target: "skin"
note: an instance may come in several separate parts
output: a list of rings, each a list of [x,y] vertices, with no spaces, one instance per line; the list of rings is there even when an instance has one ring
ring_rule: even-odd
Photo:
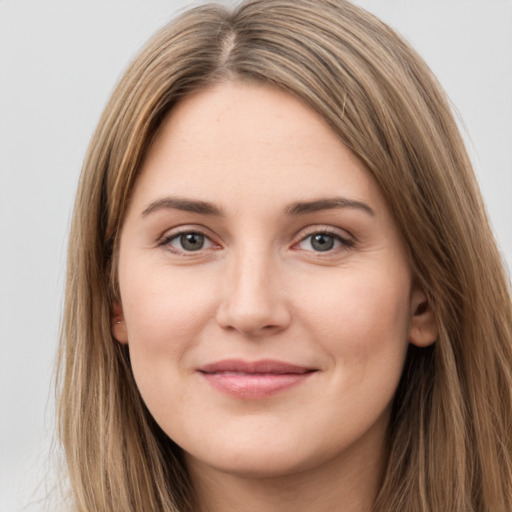
[[[379,489],[386,455],[386,434],[392,398],[400,377],[408,343],[424,346],[436,339],[434,322],[422,291],[414,286],[405,244],[379,189],[366,167],[348,150],[317,114],[292,96],[267,86],[229,82],[197,93],[183,100],[164,122],[142,166],[122,230],[118,271],[120,298],[113,315],[113,333],[119,342],[128,344],[136,382],[150,411],[161,427],[182,449],[197,490],[198,509],[233,511],[333,511],[369,511]],[[197,368],[227,358],[247,360],[275,359],[316,370],[301,383],[271,396],[256,399],[229,395],[211,386]],[[185,250],[180,232],[204,234],[204,245],[198,250]],[[299,209],[296,204],[334,198],[344,198],[336,207]],[[211,211],[185,211],[191,204],[168,199],[207,202]],[[319,250],[312,237],[316,233],[331,233],[319,238],[329,250]]]

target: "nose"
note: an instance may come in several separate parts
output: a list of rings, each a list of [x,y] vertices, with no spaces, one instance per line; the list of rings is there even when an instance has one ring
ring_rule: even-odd
[[[270,256],[249,251],[245,251],[236,257],[230,263],[226,272],[222,299],[217,311],[217,322],[222,328],[235,331],[251,337],[257,337],[282,331],[288,327],[291,319],[291,315],[278,265],[274,262]]]

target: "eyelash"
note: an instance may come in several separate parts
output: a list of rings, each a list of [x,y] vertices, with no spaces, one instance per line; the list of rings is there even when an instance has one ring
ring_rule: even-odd
[[[172,233],[164,237],[158,245],[163,246],[172,252],[184,256],[192,256],[216,245],[206,233],[199,229],[184,229],[177,232]],[[328,228],[322,229],[317,227],[305,235],[297,242],[292,245],[292,250],[307,240],[315,236],[319,236],[328,237],[333,240],[334,244],[338,243],[338,247],[331,247],[324,251],[311,249],[307,251],[318,255],[327,254],[331,254],[340,250],[347,250],[355,246],[355,241],[351,239],[342,236],[333,230]],[[186,235],[194,235],[204,237],[204,241],[210,245],[206,248],[203,246],[196,250],[186,250],[181,243],[182,248],[177,248],[170,245],[174,241],[179,240]]]
[[[332,247],[324,251],[316,251],[312,249],[308,251],[314,253],[319,256],[323,254],[329,255],[340,251],[347,250],[355,246],[355,241],[346,237],[342,236],[337,232],[328,228],[323,229],[316,227],[316,228],[303,236],[301,238],[298,242],[292,246],[295,247],[310,239],[310,246],[313,242],[313,237],[316,236],[330,237],[335,245],[338,241],[338,247]]]
[[[172,252],[184,256],[192,256],[204,250],[204,247],[200,247],[199,249],[195,250],[186,250],[182,245],[181,249],[173,247],[171,243],[176,240],[180,241],[180,238],[186,235],[194,235],[199,236],[204,238],[204,241],[210,244],[211,247],[216,245],[209,236],[199,229],[183,229],[179,231],[172,233],[168,235],[163,238],[159,245],[165,247]]]

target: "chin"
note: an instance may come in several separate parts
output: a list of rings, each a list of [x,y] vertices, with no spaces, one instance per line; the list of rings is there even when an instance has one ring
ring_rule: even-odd
[[[259,449],[257,454],[250,450],[242,450],[229,454],[224,451],[223,455],[214,459],[193,457],[189,454],[185,454],[185,459],[188,466],[197,468],[208,467],[221,473],[228,474],[242,478],[255,479],[280,478],[292,475],[309,469],[316,464],[311,461],[307,462],[288,453],[284,458],[281,453],[266,453],[266,450]]]
[[[257,434],[250,439],[246,438],[221,442],[217,439],[210,445],[210,449],[203,449],[194,453],[185,453],[185,458],[187,465],[193,468],[209,468],[225,474],[246,478],[259,479],[287,477],[319,468],[325,464],[329,465],[329,461],[339,452],[340,447],[329,446],[328,447],[312,444],[303,438],[298,439],[291,435],[285,435],[274,438],[257,439]],[[209,444],[205,443],[203,448]]]

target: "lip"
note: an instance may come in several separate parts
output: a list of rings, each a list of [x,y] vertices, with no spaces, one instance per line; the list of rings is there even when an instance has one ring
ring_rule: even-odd
[[[238,398],[255,400],[269,397],[305,382],[317,369],[297,365],[281,361],[268,359],[250,362],[236,359],[229,359],[207,364],[196,369],[202,376],[214,389]]]

